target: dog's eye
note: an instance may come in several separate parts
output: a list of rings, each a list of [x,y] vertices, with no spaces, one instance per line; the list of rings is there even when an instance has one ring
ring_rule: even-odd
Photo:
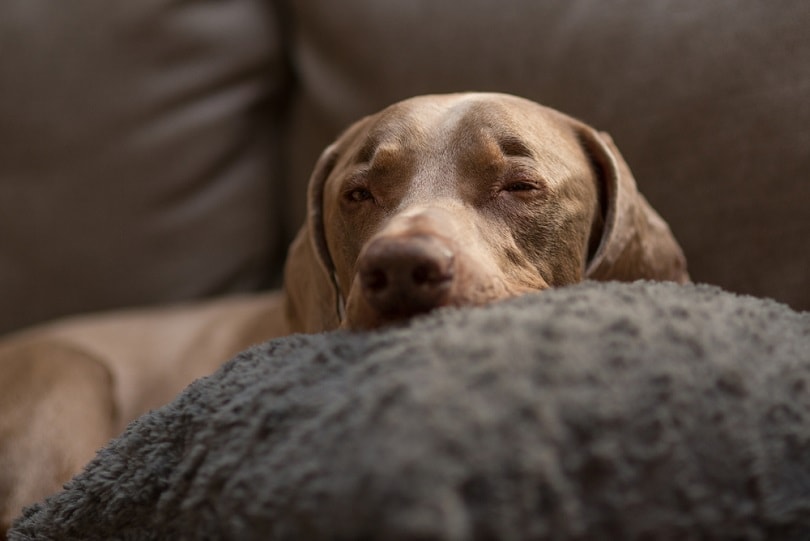
[[[503,191],[512,192],[522,192],[536,190],[538,189],[538,186],[531,182],[525,181],[515,181],[507,184],[503,187]]]
[[[348,201],[355,202],[361,202],[373,199],[371,192],[365,188],[355,188],[350,190],[346,193],[346,197]]]

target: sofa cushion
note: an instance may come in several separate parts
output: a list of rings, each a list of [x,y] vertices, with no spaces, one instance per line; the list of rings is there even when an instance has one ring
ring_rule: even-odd
[[[444,310],[383,332],[298,335],[266,343],[240,355],[215,374],[193,384],[171,404],[138,419],[61,492],[27,510],[9,535],[12,541],[58,539],[420,540],[447,541],[526,539],[590,540],[641,539],[809,539],[810,523],[810,313],[798,313],[772,301],[737,296],[712,287],[653,283],[585,283],[475,309]]]
[[[255,0],[174,2],[169,0],[52,2],[45,0],[8,0],[0,3],[0,244],[0,332],[67,313],[167,301],[256,288],[269,282],[271,269],[278,266],[277,226],[270,208],[275,196],[274,99],[281,80],[280,44],[274,15],[264,1]]]
[[[656,2],[581,0],[535,1],[531,0],[442,2],[427,0],[382,3],[372,0],[294,2],[293,54],[300,84],[293,124],[296,130],[288,151],[294,156],[292,180],[297,224],[303,208],[303,182],[319,150],[350,121],[410,95],[465,90],[494,90],[520,94],[573,115],[612,134],[634,172],[641,190],[668,221],[685,250],[692,277],[737,291],[773,297],[807,310],[810,306],[810,250],[805,249],[809,233],[810,115],[810,3],[795,2],[778,6],[753,0],[697,0]]]

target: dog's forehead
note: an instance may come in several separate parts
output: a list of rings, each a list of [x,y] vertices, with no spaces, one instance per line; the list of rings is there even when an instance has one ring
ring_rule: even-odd
[[[500,94],[473,94],[460,94],[422,96],[399,102],[366,119],[363,126],[352,134],[350,146],[360,162],[370,160],[379,149],[429,151],[442,152],[448,147],[468,147],[472,149],[484,143],[496,143],[508,153],[529,154],[531,147],[537,148],[571,139],[568,119],[564,115],[526,99]]]

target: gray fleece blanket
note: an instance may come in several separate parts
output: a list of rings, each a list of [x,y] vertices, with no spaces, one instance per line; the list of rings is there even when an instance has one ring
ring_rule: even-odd
[[[707,286],[587,283],[477,309],[444,310],[396,329],[366,334],[335,333],[279,339],[243,352],[212,376],[193,383],[172,403],[137,420],[59,493],[27,510],[10,534],[10,540],[81,539],[385,540],[389,541],[770,539],[810,540],[810,313],[798,313],[772,301],[740,297]]]

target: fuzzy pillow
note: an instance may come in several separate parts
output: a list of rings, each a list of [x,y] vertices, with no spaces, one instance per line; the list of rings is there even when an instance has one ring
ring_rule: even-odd
[[[776,302],[736,296],[711,287],[645,283],[586,283],[476,309],[444,310],[395,329],[365,334],[298,335],[266,343],[241,354],[212,376],[195,382],[171,404],[138,419],[58,495],[28,509],[10,533],[10,540],[47,539],[431,540],[808,539],[810,524],[810,313],[797,313]]]

